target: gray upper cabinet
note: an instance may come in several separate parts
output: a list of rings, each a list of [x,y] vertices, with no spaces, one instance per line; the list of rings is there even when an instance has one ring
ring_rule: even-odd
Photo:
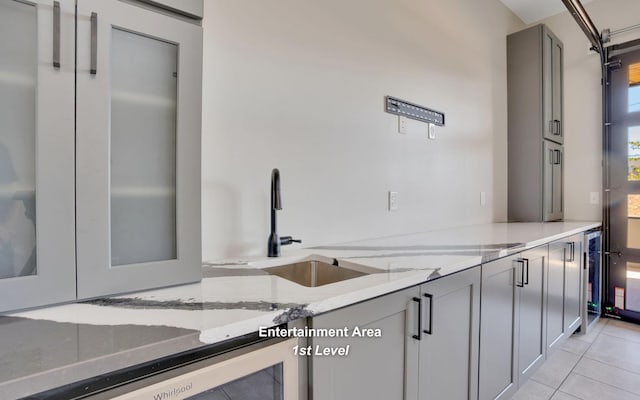
[[[545,25],[538,25],[510,35],[507,39],[508,122],[508,217],[510,221],[542,222],[563,219],[563,162],[562,145],[564,141],[563,115],[563,45]]]
[[[538,25],[537,29],[541,31],[543,52],[542,56],[543,70],[542,83],[543,81],[543,124],[547,124],[543,128],[545,138],[561,144],[564,142],[563,121],[562,117],[563,83],[562,69],[563,63],[563,43],[544,25]]]
[[[196,19],[202,19],[204,14],[204,0],[138,0],[140,1],[158,7],[165,8],[173,12],[181,14]]]
[[[0,89],[0,120],[4,121],[0,144],[0,312],[28,308],[86,298],[196,281],[200,279],[200,142],[202,31],[198,23],[140,3],[102,0],[75,0],[45,1],[6,1],[0,2]],[[202,6],[201,1],[187,1],[182,6]]]
[[[77,145],[76,160],[77,270],[78,299],[197,281],[201,278],[200,207],[200,162],[202,30],[199,25],[128,3],[110,0],[79,0],[78,4],[77,51]]]
[[[0,136],[0,312],[16,309],[32,307],[75,299],[74,134],[74,0],[46,1],[5,1],[0,2],[0,110],[2,129]]]
[[[563,146],[553,142],[544,140],[543,187],[543,215],[545,221],[550,221],[562,219],[564,207],[564,193],[563,189],[564,185],[564,151]]]

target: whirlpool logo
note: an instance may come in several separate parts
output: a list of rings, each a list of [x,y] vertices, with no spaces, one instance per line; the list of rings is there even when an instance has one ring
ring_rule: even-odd
[[[168,391],[165,391],[154,394],[153,397],[154,400],[168,400],[187,392],[192,389],[193,384],[192,382],[187,385],[176,387]]]

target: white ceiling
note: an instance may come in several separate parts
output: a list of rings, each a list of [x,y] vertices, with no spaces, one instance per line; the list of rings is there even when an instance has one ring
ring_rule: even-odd
[[[509,8],[521,19],[527,24],[538,21],[567,10],[561,0],[499,0]],[[581,0],[584,5],[594,0]]]

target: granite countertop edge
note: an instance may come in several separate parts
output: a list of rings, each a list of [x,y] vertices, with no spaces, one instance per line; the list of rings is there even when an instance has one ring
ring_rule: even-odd
[[[2,318],[13,318],[62,324],[115,327],[126,331],[130,326],[167,327],[178,331],[161,340],[105,353],[101,355],[8,379],[0,375],[0,390],[19,397],[112,371],[156,358],[225,341],[269,327],[320,314],[420,284],[601,226],[601,222],[591,221],[532,224],[495,223],[340,244],[288,251],[280,258],[255,257],[239,260],[224,260],[203,264],[204,279],[201,283],[100,299],[88,302],[52,307],[12,314],[6,317],[0,317],[0,334],[2,330]],[[310,258],[336,260],[339,266],[353,264],[384,270],[379,274],[374,274],[317,288],[305,288],[275,276],[263,273],[262,268],[273,265],[280,265]],[[0,366],[20,357],[8,358],[0,348]],[[456,232],[460,233],[461,246],[455,243]],[[496,244],[496,238],[515,238],[523,240],[503,240]],[[449,243],[424,245],[431,240]],[[486,232],[488,236],[483,244],[481,240]],[[441,237],[449,235],[449,242]],[[20,370],[19,364],[10,366]],[[525,234],[530,227],[531,235]],[[239,290],[230,290],[235,285]],[[126,360],[121,359],[126,352]]]

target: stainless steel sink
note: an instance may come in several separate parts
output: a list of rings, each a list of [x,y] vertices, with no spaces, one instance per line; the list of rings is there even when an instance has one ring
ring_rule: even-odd
[[[263,270],[269,273],[307,287],[316,287],[364,276],[370,274],[367,272],[357,271],[352,269],[334,265],[315,260],[311,260],[279,266],[264,268]]]

